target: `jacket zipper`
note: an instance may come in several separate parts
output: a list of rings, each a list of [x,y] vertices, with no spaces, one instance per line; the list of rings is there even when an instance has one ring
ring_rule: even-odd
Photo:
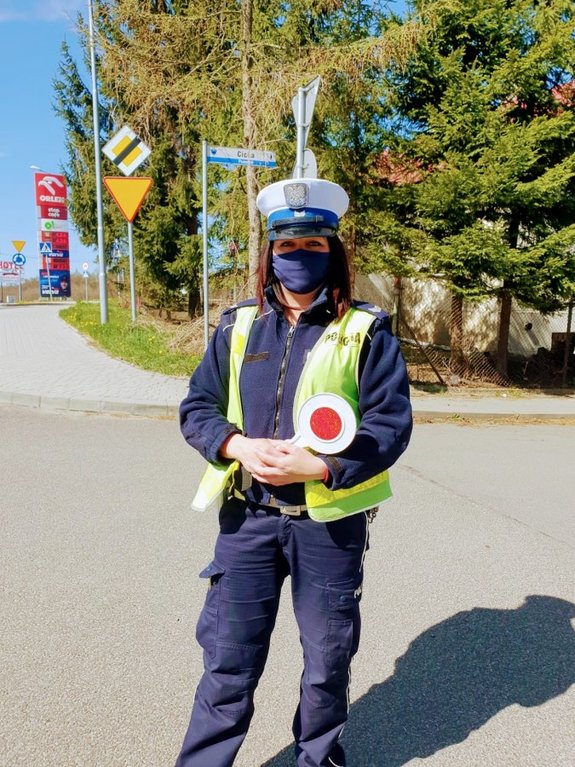
[[[274,431],[273,438],[277,439],[279,429],[280,411],[280,407],[285,381],[285,375],[289,353],[291,347],[293,335],[295,330],[295,326],[290,325],[287,336],[286,343],[280,367],[280,371],[276,399],[276,409],[274,423]]]

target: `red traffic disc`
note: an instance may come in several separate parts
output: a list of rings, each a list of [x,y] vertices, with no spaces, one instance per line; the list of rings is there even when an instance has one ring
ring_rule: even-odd
[[[336,454],[346,448],[352,441],[355,435],[357,424],[356,416],[352,407],[342,396],[332,393],[323,392],[313,395],[307,398],[298,412],[296,426],[296,433],[290,442],[303,447],[308,447],[318,452],[329,454]]]
[[[317,407],[310,417],[310,427],[313,434],[319,439],[329,441],[336,439],[341,433],[343,425],[341,417],[332,407]]]

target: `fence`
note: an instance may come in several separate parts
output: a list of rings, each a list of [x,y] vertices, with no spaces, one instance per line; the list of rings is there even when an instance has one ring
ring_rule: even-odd
[[[461,321],[462,333],[460,358],[453,354],[450,331],[453,310],[450,292],[438,282],[430,280],[403,279],[399,281],[388,275],[356,275],[356,294],[381,306],[393,316],[396,335],[400,338],[412,382],[417,383],[438,382],[447,385],[481,385],[486,384],[558,387],[572,381],[575,366],[574,359],[575,333],[571,335],[569,354],[565,357],[565,341],[568,321],[567,310],[548,317],[513,302],[508,349],[509,355],[508,374],[504,378],[495,366],[499,326],[499,301],[494,298],[479,302],[463,301]]]

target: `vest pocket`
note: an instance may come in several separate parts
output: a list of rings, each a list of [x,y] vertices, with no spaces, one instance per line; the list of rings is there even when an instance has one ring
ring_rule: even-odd
[[[213,560],[198,576],[203,579],[209,579],[209,584],[204,605],[199,617],[196,629],[196,638],[199,644],[210,658],[214,657],[216,649],[217,627],[218,609],[220,600],[221,580],[226,570]]]

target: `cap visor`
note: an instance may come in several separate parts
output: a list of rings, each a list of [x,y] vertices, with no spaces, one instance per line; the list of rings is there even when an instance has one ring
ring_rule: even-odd
[[[332,228],[328,227],[315,226],[303,224],[291,225],[277,229],[269,230],[268,237],[270,241],[281,239],[288,239],[314,236],[317,237],[326,237],[335,236],[337,231]]]

